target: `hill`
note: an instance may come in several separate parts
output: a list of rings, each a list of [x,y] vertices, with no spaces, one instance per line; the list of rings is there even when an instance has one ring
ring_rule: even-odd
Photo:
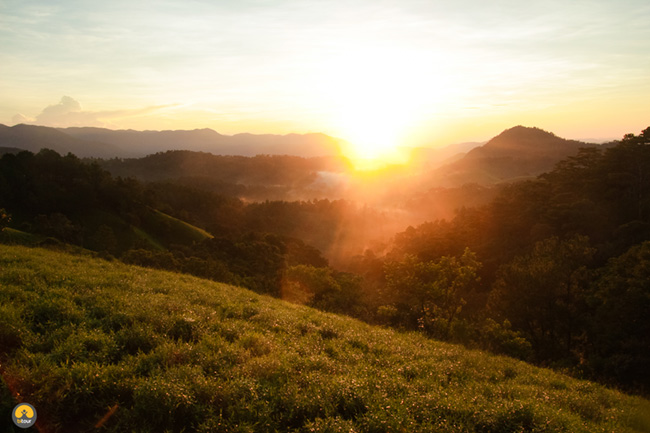
[[[520,362],[430,340],[418,334],[405,334],[259,295],[243,289],[167,272],[153,271],[112,262],[40,249],[0,246],[0,365],[4,381],[0,394],[2,420],[20,399],[36,406],[41,431],[85,431],[100,427],[107,431],[328,431],[382,432],[395,431],[513,432],[524,431],[567,432],[650,432],[650,402]]]
[[[105,251],[114,254],[133,248],[163,249],[175,244],[188,246],[212,237],[207,232],[186,222],[146,205],[137,182],[116,180],[96,165],[86,164],[73,155],[63,157],[51,150],[44,150],[35,155],[29,152],[3,155],[0,159],[0,207],[9,212],[16,228],[38,235],[42,238],[50,237],[97,251]]]
[[[555,164],[567,157],[575,155],[581,147],[597,147],[597,145],[573,140],[567,140],[540,129],[521,126],[517,126],[504,131],[483,145],[472,149],[460,159],[437,169],[433,175],[434,182],[446,186],[457,186],[468,183],[475,183],[486,185],[528,178],[533,178],[545,172],[552,170]]]

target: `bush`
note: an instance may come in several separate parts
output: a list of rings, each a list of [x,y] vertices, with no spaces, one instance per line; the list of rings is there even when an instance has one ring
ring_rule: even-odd
[[[524,360],[531,360],[533,352],[531,343],[524,338],[521,333],[511,330],[511,324],[506,320],[500,324],[489,318],[485,320],[480,333],[482,337],[480,340],[483,348],[495,353],[503,354]]]

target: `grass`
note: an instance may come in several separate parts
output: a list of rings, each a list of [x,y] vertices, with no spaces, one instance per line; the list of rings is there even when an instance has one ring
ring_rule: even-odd
[[[91,232],[102,225],[107,225],[113,229],[118,245],[124,246],[131,244],[135,241],[138,244],[145,245],[156,250],[166,250],[171,244],[191,245],[195,242],[200,242],[212,236],[204,230],[176,218],[153,209],[148,209],[142,216],[141,228],[132,225],[116,214],[99,210],[92,212],[85,216],[85,225],[91,228]]]
[[[15,403],[22,400],[36,406],[41,431],[277,432],[650,432],[650,402],[514,360],[427,339],[417,334],[405,334],[255,294],[250,291],[179,274],[150,270],[92,258],[17,246],[0,246],[0,368],[5,384],[0,383],[1,424]]]
[[[200,228],[181,220],[156,210],[152,210],[156,217],[162,220],[166,220],[173,229],[173,231],[178,232],[177,237],[181,239],[185,242],[198,242],[213,237],[210,233]]]
[[[2,230],[0,230],[0,242],[4,244],[34,245],[35,245],[42,240],[42,237],[22,231],[6,227]]]
[[[188,223],[156,210],[150,209],[148,213],[143,217],[143,227],[146,227],[146,231],[150,238],[156,239],[158,244],[168,247],[173,244],[186,245],[191,245],[195,242],[200,242],[208,238],[212,238],[212,235],[201,229]]]

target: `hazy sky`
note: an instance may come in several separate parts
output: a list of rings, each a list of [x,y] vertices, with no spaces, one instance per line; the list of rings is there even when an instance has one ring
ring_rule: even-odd
[[[538,126],[569,138],[620,137],[627,132],[638,133],[650,124],[650,4],[647,0],[539,1],[425,0],[265,1],[164,0],[54,1],[0,0],[0,123],[32,122],[52,126],[87,125],[142,129],[184,129],[208,127],[227,134],[242,132],[270,133],[319,132],[383,146],[386,140],[415,144],[432,144],[487,139],[514,125]]]

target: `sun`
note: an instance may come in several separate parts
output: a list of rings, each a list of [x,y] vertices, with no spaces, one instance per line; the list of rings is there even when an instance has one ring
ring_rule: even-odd
[[[343,110],[341,121],[348,146],[343,150],[346,156],[351,159],[357,169],[372,169],[391,164],[402,164],[407,162],[407,149],[402,144],[402,136],[407,124],[399,118],[399,113],[385,107],[370,103],[350,104],[349,110]]]
[[[385,47],[380,48],[366,48],[349,51],[338,56],[336,62],[328,68],[323,87],[336,114],[337,134],[350,144],[343,152],[357,168],[375,168],[385,165],[406,163],[408,158],[405,139],[416,122],[426,94],[430,94],[431,77],[423,76],[422,72],[426,69],[419,58],[412,56],[405,50],[391,50]]]

